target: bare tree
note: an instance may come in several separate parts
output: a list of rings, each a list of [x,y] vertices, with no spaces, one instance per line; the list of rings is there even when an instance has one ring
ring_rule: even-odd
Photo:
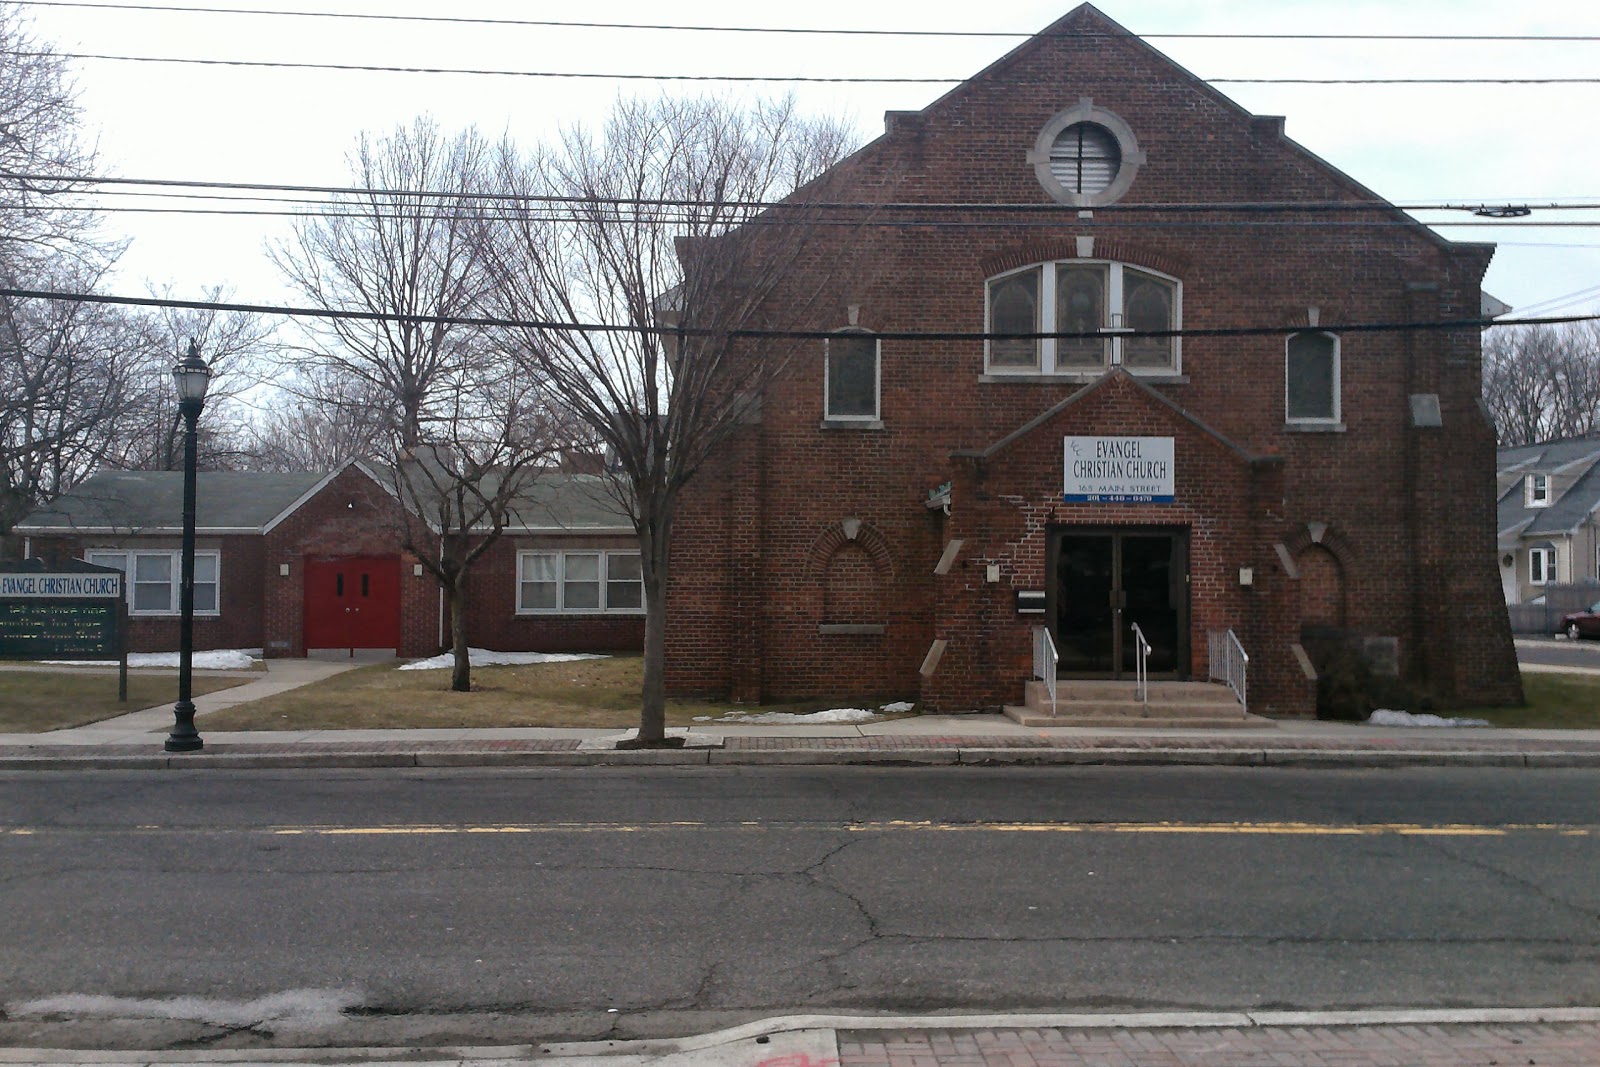
[[[482,331],[452,321],[481,311],[485,280],[480,211],[490,148],[472,129],[447,137],[429,120],[421,118],[383,138],[360,137],[351,162],[358,191],[338,196],[329,210],[299,226],[293,239],[270,252],[290,283],[317,307],[360,316],[320,319],[299,355],[306,371],[295,379],[301,394],[335,413],[363,404],[360,437],[382,442],[403,512],[401,542],[435,578],[451,603],[455,690],[471,687],[466,626],[468,578],[472,566],[502,533],[522,486],[547,447],[534,390],[515,382],[501,347],[487,343]]]
[[[1483,394],[1501,445],[1517,445],[1600,433],[1600,322],[1583,322],[1571,324],[1497,327],[1488,333],[1483,344]]]
[[[107,461],[126,469],[177,470],[181,462],[181,425],[176,396],[168,381],[168,372],[193,341],[212,371],[198,440],[201,469],[233,469],[249,464],[248,406],[242,396],[263,384],[265,360],[275,348],[273,319],[251,313],[169,307],[159,307],[140,318],[141,337],[150,373],[162,386],[144,391],[141,405],[127,414],[118,433],[119,446]],[[218,285],[203,293],[207,302],[225,301],[231,295]],[[169,289],[151,292],[156,296],[171,296]]]
[[[394,491],[401,502],[399,540],[444,591],[451,621],[452,691],[467,692],[471,687],[468,625],[469,577],[475,563],[493,546],[529,499],[542,464],[563,438],[545,410],[507,374],[491,376],[477,368],[457,380],[452,410],[431,421],[430,441],[404,451],[390,469]]]
[[[138,320],[115,306],[77,301],[0,297],[0,477],[3,481],[3,498],[0,502],[0,536],[25,513],[73,485],[117,453],[121,430],[131,415],[149,405],[152,392],[167,384],[151,374]],[[42,280],[54,290],[87,293],[100,278],[97,272],[70,258]]]
[[[140,390],[132,317],[116,309],[0,296],[0,538],[18,517],[79,479],[110,447],[112,429],[133,405]],[[91,292],[120,251],[120,244],[100,238],[97,215],[63,206],[61,194],[76,189],[95,166],[93,150],[83,138],[79,110],[64,59],[33,33],[14,5],[0,3],[0,288]]]
[[[558,401],[607,448],[614,497],[631,519],[640,542],[646,615],[640,743],[660,743],[665,734],[665,598],[674,518],[681,491],[712,452],[754,413],[764,386],[783,371],[796,343],[772,339],[757,346],[735,332],[751,327],[812,327],[822,289],[798,290],[796,267],[812,252],[828,187],[821,174],[842,155],[847,137],[835,122],[802,120],[790,100],[743,109],[711,99],[620,102],[598,138],[574,128],[556,146],[526,159],[504,145],[499,160],[501,188],[518,196],[490,236],[497,313],[523,324],[509,329],[505,340]],[[827,275],[836,283],[852,269],[841,259]],[[570,329],[570,323],[594,324],[598,329]],[[781,208],[761,206],[787,196]]]
[[[451,413],[450,383],[459,368],[489,352],[470,329],[438,321],[471,314],[480,306],[484,279],[476,230],[474,194],[484,186],[489,148],[473,129],[447,137],[428,119],[420,118],[380,139],[361,134],[350,162],[358,192],[337,195],[328,211],[300,223],[293,238],[268,250],[289,283],[316,307],[375,317],[319,319],[296,359],[338,373],[321,381],[360,382],[362,395],[383,401],[383,414],[403,448],[423,444],[426,424]]]
[[[0,3],[0,259],[7,283],[30,276],[44,263],[68,257],[98,268],[115,258],[121,247],[98,239],[98,218],[91,212],[76,211],[62,203],[61,194],[82,186],[82,177],[95,173],[94,149],[84,140],[76,91],[69,78],[66,60],[34,35],[15,5]]]
[[[352,460],[378,456],[388,451],[388,429],[382,416],[383,398],[371,395],[368,383],[339,375],[336,370],[312,367],[279,385],[269,400],[253,415],[247,430],[250,469],[288,472],[335,470]]]

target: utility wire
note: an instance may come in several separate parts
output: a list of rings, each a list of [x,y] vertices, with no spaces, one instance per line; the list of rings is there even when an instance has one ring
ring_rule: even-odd
[[[132,187],[135,191],[123,195],[158,195],[137,192],[141,189],[196,189],[229,192],[277,192],[345,197],[519,202],[600,206],[768,209],[870,209],[876,211],[938,211],[945,210],[1055,213],[1082,210],[1053,203],[926,201],[735,200],[731,199],[604,197],[517,193],[480,190],[438,190],[373,187],[208,181],[196,179],[143,178],[70,173],[0,171],[0,179],[22,184]],[[1600,198],[1545,202],[1537,198],[1508,200],[1393,203],[1384,200],[1246,201],[1191,201],[1120,203],[1093,207],[1094,213],[1149,212],[1264,212],[1451,211],[1478,212],[1509,209],[1519,211],[1600,210]],[[61,195],[90,195],[86,189],[61,189]],[[296,199],[292,202],[318,203],[327,202]]]
[[[260,9],[234,7],[104,3],[81,0],[11,0],[21,6],[177,13],[294,17],[415,23],[591,29],[762,34],[934,38],[992,38],[1015,39],[1047,38],[1281,40],[1524,42],[1600,42],[1600,36],[1578,35],[1241,33],[1115,33],[1064,31],[1039,33],[1016,31],[731,26],[723,25],[669,24],[517,19],[480,17]]]
[[[695,225],[707,228],[780,227],[784,226],[917,229],[928,230],[1059,229],[1070,223],[1060,218],[950,220],[946,219],[900,220],[805,218],[759,215],[737,218],[713,217],[675,213],[636,213],[615,218],[636,225],[684,226]],[[1358,229],[1424,227],[1479,228],[1600,228],[1600,218],[1585,220],[1534,220],[1523,218],[1491,220],[1427,220],[1407,218],[1342,220],[1174,219],[1125,218],[1098,224],[1123,229],[1215,229],[1235,227],[1258,229]],[[310,219],[366,219],[374,221],[441,221],[462,216],[454,213],[429,213],[412,210],[396,211],[147,206],[77,204],[53,206],[52,211],[77,214]],[[580,223],[594,216],[575,212],[556,213],[546,210],[533,214],[509,213],[480,213],[474,217],[483,222],[535,221]],[[1095,230],[1097,224],[1073,219],[1069,225]]]
[[[972,76],[946,77],[829,76],[701,74],[664,74],[629,72],[536,71],[501,69],[379,65],[181,57],[137,56],[101,53],[9,51],[0,54],[23,58],[57,57],[66,59],[224,67],[375,73],[432,74],[529,78],[675,82],[865,84],[952,84],[967,81]],[[1600,84],[1600,77],[1495,77],[1285,78],[1215,77],[1197,79],[1210,84],[1340,85],[1573,85]],[[1097,79],[1099,83],[1146,84],[1146,79],[1114,77]]]
[[[158,297],[133,297],[0,287],[0,297],[197,310],[226,311],[293,317],[489,328],[509,328],[608,334],[642,334],[683,337],[823,340],[839,336],[837,330],[715,329],[513,319],[488,316],[447,316],[285,306],[216,301],[192,301]],[[1457,331],[1505,326],[1548,325],[1600,321],[1600,314],[1498,320],[1481,318],[1428,321],[1322,324],[1315,328],[1321,332],[1347,334]],[[1036,339],[1093,339],[1108,336],[1102,331],[1013,333],[977,331],[875,331],[871,335],[881,340],[932,341],[962,341]],[[1306,324],[1271,327],[1186,328],[1173,330],[1120,330],[1118,336],[1151,338],[1281,336],[1307,331]]]

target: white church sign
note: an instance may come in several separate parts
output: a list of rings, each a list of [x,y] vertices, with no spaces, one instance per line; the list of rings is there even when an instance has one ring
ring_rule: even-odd
[[[1175,439],[1171,437],[1069,436],[1064,439],[1064,501],[1069,502],[1107,503],[1170,503],[1174,501]]]

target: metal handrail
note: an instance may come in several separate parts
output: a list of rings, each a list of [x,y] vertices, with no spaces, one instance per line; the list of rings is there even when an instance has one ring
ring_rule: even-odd
[[[1137,622],[1132,622],[1131,629],[1135,640],[1136,662],[1136,697],[1144,706],[1143,714],[1148,718],[1148,675],[1147,660],[1151,647]]]
[[[1210,675],[1212,681],[1221,680],[1226,682],[1241,704],[1241,714],[1248,715],[1247,688],[1247,677],[1249,658],[1235,632],[1230,627],[1228,631],[1209,633]]]
[[[1050,715],[1056,716],[1057,684],[1057,669],[1059,661],[1059,654],[1048,626],[1035,626],[1033,630],[1034,642],[1034,677],[1045,682],[1050,700]]]

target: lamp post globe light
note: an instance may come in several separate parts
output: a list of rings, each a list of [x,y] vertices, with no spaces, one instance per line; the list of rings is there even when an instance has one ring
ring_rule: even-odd
[[[197,343],[191,338],[186,358],[172,368],[179,409],[185,423],[183,528],[180,581],[180,634],[178,700],[174,707],[174,727],[164,746],[167,752],[188,752],[203,749],[203,742],[194,724],[195,711],[191,689],[193,641],[195,539],[196,531],[197,421],[202,409],[211,371],[199,354]]]

